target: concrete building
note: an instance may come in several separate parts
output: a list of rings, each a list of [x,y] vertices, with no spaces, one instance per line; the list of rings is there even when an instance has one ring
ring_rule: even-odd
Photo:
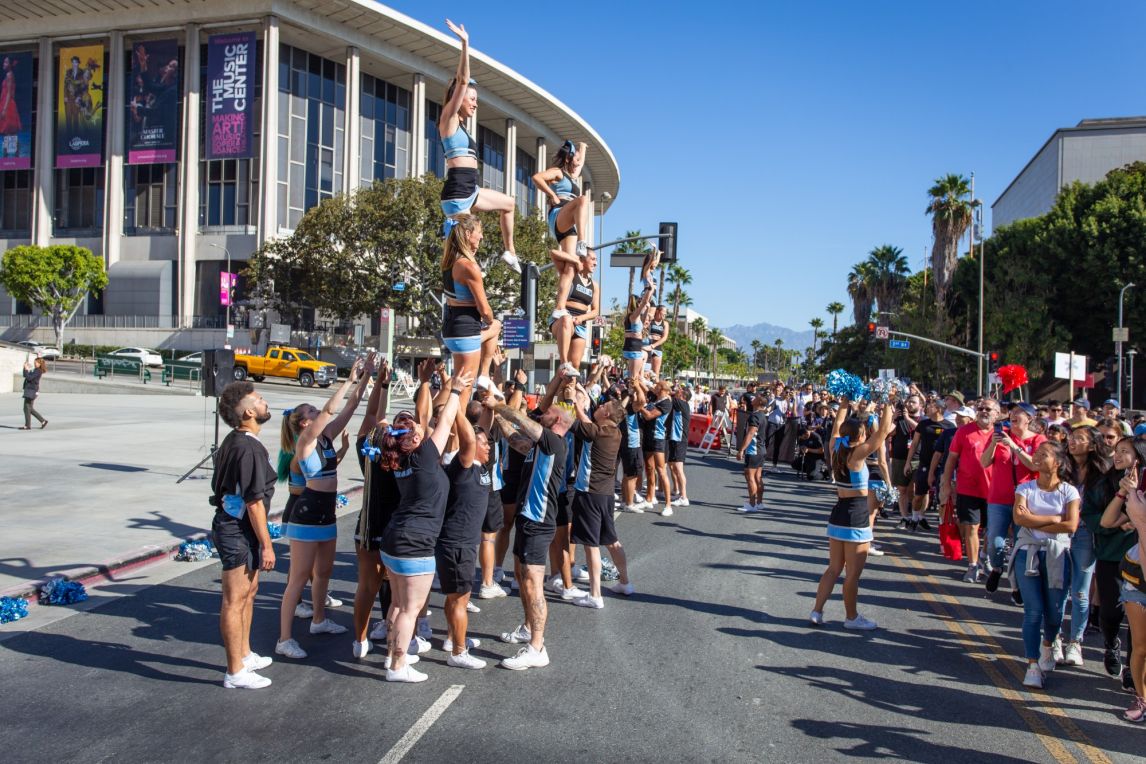
[[[220,276],[229,257],[235,273],[261,244],[290,233],[306,211],[323,200],[384,178],[444,174],[444,158],[436,127],[446,84],[455,71],[459,47],[454,37],[369,0],[115,0],[0,3],[0,55],[30,54],[33,71],[31,169],[0,170],[0,252],[21,244],[79,244],[104,258],[111,284],[99,299],[91,299],[71,326],[78,328],[138,327],[147,333],[130,341],[159,347],[181,332],[180,347],[215,345],[225,320],[219,297]],[[620,169],[607,144],[588,123],[550,93],[486,55],[471,50],[471,69],[479,89],[479,108],[470,130],[478,144],[481,184],[516,196],[520,214],[544,205],[530,177],[566,138],[589,143],[584,185],[598,198],[619,193]],[[138,43],[174,39],[178,46],[178,150],[168,163],[134,164],[125,148],[134,49]],[[257,37],[253,73],[253,155],[249,158],[209,160],[206,156],[209,40],[216,35],[247,32]],[[56,129],[62,47],[103,44],[103,150],[97,167],[59,168]],[[30,310],[0,292],[0,335],[30,324]],[[210,333],[188,343],[186,333],[199,328]]]
[[[1136,161],[1146,161],[1146,117],[1083,120],[1074,127],[1057,129],[992,205],[992,227],[997,228],[1017,220],[1043,215],[1051,209],[1060,189],[1075,181],[1093,183],[1102,180],[1108,172]]]

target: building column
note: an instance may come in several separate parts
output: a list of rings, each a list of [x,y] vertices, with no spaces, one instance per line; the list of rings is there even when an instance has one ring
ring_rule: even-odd
[[[278,135],[280,127],[278,123],[279,113],[279,61],[280,57],[279,24],[277,17],[269,16],[264,20],[263,35],[262,122],[260,156],[260,193],[257,244],[260,246],[276,236],[279,227],[277,202],[278,196]]]
[[[411,96],[411,137],[412,145],[410,154],[411,158],[410,172],[412,177],[420,177],[425,174],[428,168],[428,158],[426,148],[426,86],[424,74],[416,73],[413,77],[413,84]]]
[[[125,96],[122,84],[126,81],[124,63],[124,36],[122,31],[112,31],[109,40],[110,59],[108,71],[107,116],[108,149],[105,170],[105,202],[103,228],[103,254],[108,269],[120,259],[124,224],[124,144],[125,122]]]
[[[516,158],[517,132],[516,122],[512,119],[506,119],[505,124],[506,157],[505,166],[505,172],[506,178],[504,191],[507,195],[516,197],[516,185],[515,180],[517,163]]]
[[[536,165],[538,172],[544,171],[547,167],[547,146],[544,138],[539,137],[536,142]],[[534,192],[535,196],[534,203],[538,217],[545,219],[546,200],[542,191],[536,187]]]
[[[178,321],[180,328],[189,327],[195,311],[195,282],[200,205],[200,31],[198,24],[189,24],[186,28],[185,47],[183,136],[179,209],[178,277]]]
[[[345,139],[344,150],[343,193],[350,193],[360,186],[361,116],[361,87],[362,83],[360,53],[357,47],[351,46],[347,48],[346,65],[346,102],[344,106],[345,123],[344,130]]]
[[[34,170],[34,197],[32,243],[39,246],[49,245],[53,228],[52,213],[54,205],[54,173],[53,160],[55,140],[53,130],[56,121],[52,118],[56,84],[54,76],[54,47],[50,38],[40,38],[38,55],[40,85],[38,92]]]

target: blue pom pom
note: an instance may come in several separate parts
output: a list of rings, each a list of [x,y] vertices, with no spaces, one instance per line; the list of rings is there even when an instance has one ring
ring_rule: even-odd
[[[344,494],[339,493],[336,498],[336,506],[339,508],[344,508],[348,506],[349,502],[348,497]]]
[[[179,561],[189,561],[193,562],[202,561],[211,558],[214,553],[214,548],[212,542],[205,538],[200,540],[195,540],[183,542],[180,547],[175,559]]]
[[[19,620],[28,616],[28,601],[22,598],[8,597],[0,597],[0,624],[9,623]]]
[[[836,369],[828,374],[826,387],[829,393],[837,397],[842,396],[851,401],[855,401],[867,398],[868,390],[860,378],[842,369]]]
[[[900,379],[896,378],[888,379],[879,378],[872,381],[870,387],[871,400],[875,402],[883,403],[888,401],[892,391],[894,391],[899,400],[904,400],[909,393],[909,386]]]
[[[81,582],[67,581],[61,578],[53,578],[43,585],[40,592],[40,603],[50,605],[67,605],[85,601],[88,597],[85,588]]]
[[[268,533],[271,539],[280,539],[283,535],[283,529],[281,523],[268,523]]]

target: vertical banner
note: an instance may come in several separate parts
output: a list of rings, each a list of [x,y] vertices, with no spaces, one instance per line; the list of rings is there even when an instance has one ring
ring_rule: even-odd
[[[253,156],[253,124],[254,112],[256,36],[254,32],[214,35],[208,39],[208,64],[206,133],[206,159],[247,158]]]
[[[127,151],[129,164],[172,163],[177,161],[177,135],[179,120],[178,96],[181,85],[181,71],[178,54],[178,41],[172,39],[141,41],[133,44],[127,108]]]
[[[0,171],[26,169],[31,168],[32,124],[32,70],[33,58],[31,53],[11,53],[0,56],[0,144]]]
[[[60,168],[83,167],[96,167],[102,164],[105,81],[103,65],[105,47],[101,44],[60,48],[60,76],[58,86],[57,143],[56,166]]]
[[[220,272],[220,305],[225,306],[231,306],[233,290],[237,282],[237,274],[226,272]]]

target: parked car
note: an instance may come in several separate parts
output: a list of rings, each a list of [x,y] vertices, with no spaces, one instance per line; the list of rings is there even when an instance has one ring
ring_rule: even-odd
[[[202,351],[197,351],[183,356],[177,359],[180,362],[190,363],[202,365],[203,361],[203,355]]]
[[[160,367],[163,365],[163,360],[160,354],[156,351],[151,349],[135,347],[127,347],[112,351],[109,356],[135,359],[147,366]]]
[[[261,382],[267,377],[274,377],[296,379],[302,387],[311,387],[317,384],[321,387],[329,387],[337,378],[337,369],[335,364],[318,361],[307,353],[297,348],[281,346],[274,346],[267,349],[263,356],[236,353],[234,359],[233,378],[240,382],[250,376],[255,382]]]
[[[20,346],[25,348],[46,360],[58,360],[61,356],[60,350],[56,347],[44,345],[38,342],[30,340],[26,340],[16,343]]]

